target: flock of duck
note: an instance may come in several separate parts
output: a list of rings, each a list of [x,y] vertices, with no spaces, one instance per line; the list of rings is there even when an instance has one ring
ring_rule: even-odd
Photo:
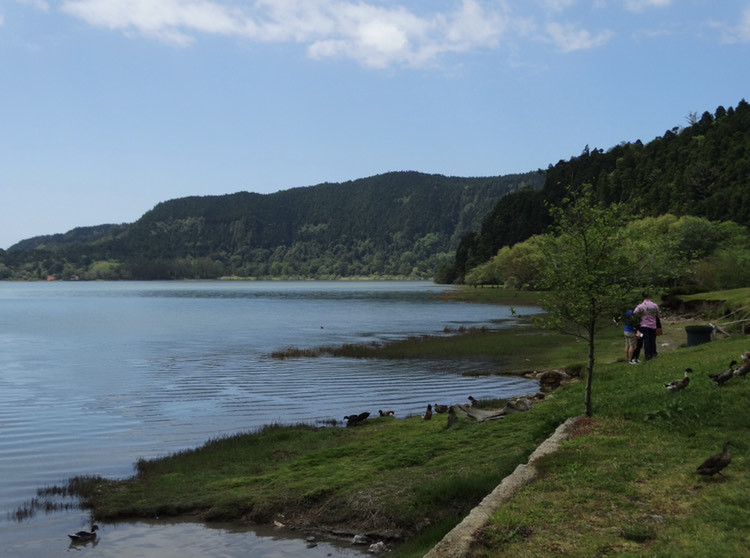
[[[731,454],[728,448],[732,443],[728,439],[723,446],[722,452],[713,455],[706,459],[695,471],[698,474],[712,476],[716,474],[721,475],[721,471],[729,465],[731,461]],[[750,371],[750,350],[741,355],[742,364],[738,366],[738,361],[732,360],[726,370],[707,376],[718,386],[722,386],[732,378],[746,376]],[[688,387],[690,380],[689,374],[694,371],[690,368],[686,368],[682,378],[663,385],[668,391],[679,391]]]
[[[431,420],[434,414],[448,414],[448,426],[452,426],[458,419],[452,405],[437,404],[428,404],[425,411],[422,415],[423,420]],[[370,412],[364,412],[357,414],[347,415],[343,417],[347,427],[353,427],[361,424],[370,417]],[[378,410],[379,417],[394,417],[395,414],[393,410]],[[469,396],[468,399],[472,407],[478,405],[479,401],[472,396]]]
[[[719,386],[722,386],[731,379],[735,377],[741,377],[747,375],[750,371],[750,351],[741,355],[742,364],[738,366],[738,361],[732,360],[726,370],[716,373],[707,376]],[[690,382],[689,374],[694,371],[690,368],[685,368],[684,377],[678,380],[673,381],[664,385],[667,390],[672,391],[679,391],[687,387]]]

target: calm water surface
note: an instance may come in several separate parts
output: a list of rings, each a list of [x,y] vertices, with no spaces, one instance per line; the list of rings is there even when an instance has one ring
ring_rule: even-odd
[[[427,403],[465,403],[468,397],[501,397],[536,391],[536,383],[520,378],[462,376],[462,371],[483,368],[479,363],[403,362],[322,358],[277,360],[269,357],[272,350],[395,339],[417,334],[441,334],[446,327],[516,325],[509,307],[441,301],[434,296],[445,289],[426,282],[174,282],[58,283],[0,283],[0,556],[45,556],[73,550],[104,556],[242,556],[356,556],[363,550],[333,543],[309,549],[297,535],[259,529],[250,531],[231,526],[163,522],[104,525],[98,544],[69,549],[66,533],[87,527],[88,517],[81,511],[41,514],[19,523],[11,514],[36,494],[36,488],[62,483],[73,475],[130,476],[135,460],[159,456],[201,444],[210,438],[250,430],[272,423],[340,421],[344,415],[389,408],[399,417],[422,412]]]

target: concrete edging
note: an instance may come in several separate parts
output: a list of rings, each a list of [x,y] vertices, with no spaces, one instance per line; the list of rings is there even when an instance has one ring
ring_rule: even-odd
[[[534,480],[538,473],[533,463],[541,457],[557,450],[562,442],[569,438],[569,430],[576,418],[569,418],[531,454],[526,464],[521,464],[508,476],[466,516],[463,521],[446,534],[442,540],[426,554],[423,558],[465,558],[468,554],[477,532],[484,526],[495,511],[514,497],[522,487]]]

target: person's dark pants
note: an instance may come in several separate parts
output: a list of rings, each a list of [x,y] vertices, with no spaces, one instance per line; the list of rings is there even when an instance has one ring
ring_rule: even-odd
[[[632,360],[638,360],[642,349],[643,347],[643,337],[642,336],[638,337],[637,336],[636,346],[632,354]]]
[[[643,335],[643,343],[644,355],[646,362],[657,355],[656,340],[656,330],[653,328],[648,328],[642,327],[638,329]]]

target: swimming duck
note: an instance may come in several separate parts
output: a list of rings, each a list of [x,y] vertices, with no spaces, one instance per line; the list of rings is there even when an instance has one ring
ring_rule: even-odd
[[[734,368],[737,364],[737,360],[731,360],[730,364],[728,369],[722,372],[710,375],[709,376],[711,380],[715,382],[719,386],[721,386],[734,376]]]
[[[424,421],[425,420],[431,420],[432,416],[432,405],[428,404],[425,412],[423,416]]]
[[[440,414],[448,412],[448,405],[442,405],[436,404],[432,407],[435,412]]]
[[[691,368],[686,368],[682,379],[673,381],[669,383],[664,384],[666,389],[670,391],[678,391],[683,389],[687,387],[690,381],[688,374],[693,372]]]
[[[695,470],[697,474],[713,476],[715,474],[721,475],[721,471],[731,463],[731,455],[727,447],[732,443],[728,439],[723,446],[723,451],[708,458]]]
[[[91,531],[86,531],[82,530],[72,534],[68,534],[68,537],[74,542],[85,542],[90,541],[96,538],[97,536],[95,532],[100,528],[96,525],[92,525]]]

